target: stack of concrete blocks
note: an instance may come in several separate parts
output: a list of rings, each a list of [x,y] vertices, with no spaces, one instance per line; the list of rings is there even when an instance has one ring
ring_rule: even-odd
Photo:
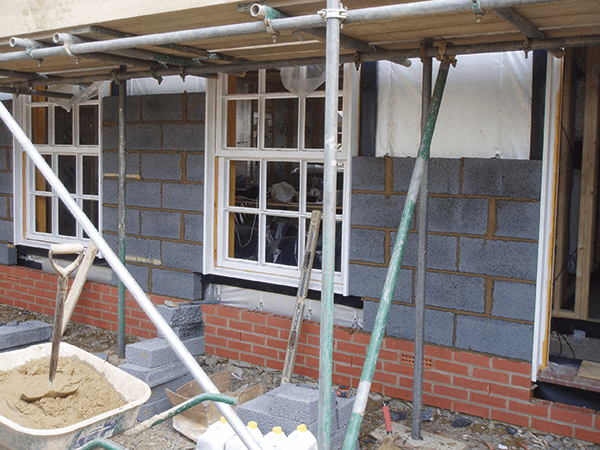
[[[238,406],[237,413],[244,423],[251,421],[256,421],[263,435],[271,431],[273,427],[280,426],[287,436],[296,429],[299,424],[305,424],[310,432],[317,437],[319,420],[319,388],[311,385],[287,383],[259,397]],[[330,444],[332,449],[338,449],[342,447],[352,412],[354,397],[347,398],[337,397],[335,391],[332,391],[331,434]]]
[[[52,326],[46,323],[36,320],[22,322],[11,322],[0,327],[0,353],[21,349],[36,344],[48,342],[52,335]]]
[[[147,383],[151,389],[152,393],[149,399],[142,407],[138,416],[138,420],[145,420],[168,409],[172,406],[166,395],[165,388],[175,391],[193,378],[187,369],[164,338],[156,338],[126,345],[126,363],[119,366],[119,368]],[[172,307],[160,304],[157,308],[168,324],[193,356],[197,356],[205,352],[204,326],[200,304],[182,304]]]

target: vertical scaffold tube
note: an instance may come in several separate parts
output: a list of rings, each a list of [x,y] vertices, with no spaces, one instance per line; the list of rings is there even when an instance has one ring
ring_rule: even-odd
[[[358,387],[351,417],[344,443],[343,450],[354,450],[360,430],[381,345],[384,335],[390,308],[397,281],[409,231],[414,215],[415,207],[422,179],[425,162],[428,158],[435,125],[437,119],[449,68],[450,60],[446,59],[440,66],[431,102],[426,124],[423,130],[419,149],[408,192],[389,266],[368,350],[360,382]]]
[[[413,396],[412,439],[421,440],[421,418],[423,406],[422,398],[423,384],[424,329],[425,302],[427,258],[428,176],[429,158],[425,162],[418,209],[418,255],[417,274],[415,294],[415,322]],[[423,60],[422,81],[422,106],[421,129],[425,127],[431,99],[432,73],[432,60],[429,56]]]
[[[119,163],[118,194],[118,210],[119,220],[118,224],[119,246],[119,258],[124,266],[126,262],[126,256],[125,233],[126,227],[125,220],[126,164],[126,95],[127,81],[122,79],[119,83],[119,122],[118,126],[119,134]],[[118,340],[117,345],[119,358],[125,358],[125,284],[119,279],[118,300]],[[126,69],[121,66],[121,70]]]
[[[333,340],[334,277],[335,257],[335,219],[337,168],[336,154],[337,150],[339,74],[340,29],[340,16],[331,16],[332,12],[339,11],[341,6],[339,0],[327,0],[326,49],[325,139],[324,160],[324,173],[323,236],[321,314],[320,341],[319,402],[318,446],[319,450],[326,450],[330,449]]]

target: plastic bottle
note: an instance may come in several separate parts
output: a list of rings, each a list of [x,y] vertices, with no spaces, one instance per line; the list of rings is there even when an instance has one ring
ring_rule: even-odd
[[[235,436],[227,441],[224,448],[226,450],[247,450],[246,444],[244,444],[239,436],[235,435]],[[263,436],[257,425],[256,421],[249,421],[246,427],[250,433],[255,439],[258,443],[262,440]]]
[[[281,450],[287,443],[287,438],[285,434],[282,430],[280,426],[276,426],[268,433],[267,433],[259,443],[259,444],[263,450]]]
[[[197,441],[196,450],[224,450],[226,442],[227,442],[236,436],[234,431],[230,425],[229,425],[224,417],[221,417],[220,420],[210,425],[204,433],[200,434]]]
[[[305,424],[300,424],[295,431],[294,431],[288,436],[286,445],[281,450],[317,450],[317,441],[315,437],[307,428]]]

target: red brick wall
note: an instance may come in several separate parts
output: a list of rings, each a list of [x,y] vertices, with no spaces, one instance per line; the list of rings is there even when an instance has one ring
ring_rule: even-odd
[[[54,315],[54,311],[57,292],[58,277],[54,274],[16,266],[0,266],[0,302],[9,305],[47,314]],[[71,320],[111,330],[116,331],[118,326],[118,288],[107,284],[88,281],[85,285],[74,311]],[[138,305],[131,295],[127,291],[126,298],[126,333],[144,338],[150,338],[158,336],[155,327]],[[162,304],[168,298],[151,294],[150,298],[154,304]],[[73,277],[69,280],[72,284]]]
[[[425,358],[429,358],[431,366],[424,370],[423,400],[426,405],[435,406],[511,424],[559,434],[593,442],[600,442],[600,415],[591,410],[546,401],[530,400],[530,364],[451,349],[425,345]],[[204,305],[203,310],[205,325],[206,353],[240,360],[282,370],[291,323],[291,317],[259,311],[253,311],[222,305]],[[403,362],[413,357],[414,347],[413,342],[387,337],[383,341],[371,390],[393,397],[412,400],[413,366]],[[333,368],[333,382],[357,387],[371,334],[335,326],[334,331]],[[302,327],[295,368],[296,373],[318,378],[320,324],[313,321],[305,321]]]
[[[600,415],[591,410],[538,400],[530,400],[530,364],[440,347],[426,345],[424,357],[428,359],[424,374],[423,401],[427,404],[512,424],[573,437],[587,441],[600,443]],[[282,370],[291,322],[291,317],[221,305],[203,305],[205,327],[206,353],[231,358]],[[56,297],[57,275],[21,267],[0,265],[0,303],[53,315]],[[412,400],[412,367],[408,362],[413,355],[414,347],[412,342],[388,337],[383,342],[371,390],[393,397]],[[333,382],[357,387],[371,334],[335,326],[334,332],[333,369]],[[71,320],[113,330],[117,330],[117,288],[103,283],[87,281]],[[304,321],[295,368],[296,373],[318,378],[320,325],[313,321]],[[126,300],[126,333],[146,338],[156,337],[155,327],[128,293]],[[150,296],[154,304],[162,304],[167,297]]]

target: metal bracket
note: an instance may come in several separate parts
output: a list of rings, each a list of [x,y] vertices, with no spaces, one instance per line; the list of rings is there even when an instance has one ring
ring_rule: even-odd
[[[277,38],[281,35],[278,31],[274,30],[271,23],[271,19],[266,18],[265,17],[264,22],[266,29],[266,31],[272,36],[273,42],[276,42]]]
[[[362,60],[361,55],[359,52],[355,52],[354,61],[355,66],[356,70],[359,70],[362,63]]]
[[[472,0],[471,6],[476,18],[476,22],[480,22],[484,14],[485,14],[485,10],[481,7],[480,2],[479,0]]]
[[[531,49],[529,44],[530,42],[529,38],[527,37],[526,37],[524,42],[523,49],[525,56],[526,60],[528,58],[528,54]]]
[[[318,14],[321,18],[325,20],[332,19],[338,19],[342,21],[346,19],[347,17],[347,9],[342,7],[341,9],[323,9],[318,12]]]

